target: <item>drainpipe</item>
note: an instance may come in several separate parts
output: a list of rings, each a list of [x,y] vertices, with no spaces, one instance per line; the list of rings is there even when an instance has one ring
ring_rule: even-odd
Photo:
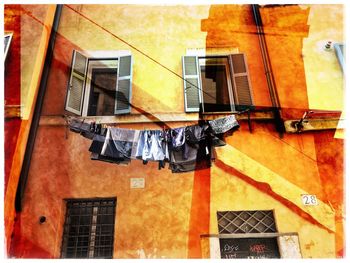
[[[37,98],[35,104],[35,109],[34,109],[32,122],[30,128],[28,139],[25,152],[19,180],[16,195],[15,204],[15,208],[17,212],[21,211],[23,205],[21,205],[24,193],[27,180],[33,151],[37,132],[40,119],[44,97],[45,95],[47,82],[49,74],[50,67],[52,59],[56,36],[62,9],[62,5],[57,5],[54,18],[45,59],[42,75],[40,82]]]
[[[279,134],[282,139],[284,131],[284,124],[280,112],[281,107],[280,104],[273,74],[270,60],[266,43],[265,34],[263,29],[263,25],[259,9],[259,5],[253,3],[252,10],[257,30],[258,37],[259,41],[260,50],[264,66],[266,78],[267,82],[274,115],[276,130]]]

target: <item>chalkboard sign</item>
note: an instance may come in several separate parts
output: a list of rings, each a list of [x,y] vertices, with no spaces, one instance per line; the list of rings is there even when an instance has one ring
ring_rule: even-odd
[[[252,259],[261,258],[280,258],[278,246],[276,238],[219,238],[220,246],[220,250],[221,258],[225,259],[242,258],[248,258]]]

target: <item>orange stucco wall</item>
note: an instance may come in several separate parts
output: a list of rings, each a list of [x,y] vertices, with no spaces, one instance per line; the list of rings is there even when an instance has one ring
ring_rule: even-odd
[[[309,8],[301,8],[297,5],[288,6],[288,12],[285,12],[286,7],[269,7],[261,9],[262,22],[264,26],[265,37],[268,48],[269,55],[276,85],[279,99],[282,108],[286,108],[282,112],[282,117],[287,118],[298,118],[308,107],[308,101],[302,52],[303,38],[308,37],[309,25],[307,25],[309,12]]]
[[[17,221],[12,253],[16,257],[28,258],[32,257],[59,258],[65,211],[64,198],[117,197],[115,229],[114,258],[201,258],[203,253],[199,235],[218,233],[216,211],[235,210],[274,210],[279,232],[298,232],[302,255],[306,258],[330,258],[343,255],[343,233],[341,216],[343,187],[338,186],[338,195],[330,190],[343,182],[342,141],[334,138],[328,133],[287,134],[281,139],[271,123],[252,121],[253,133],[249,132],[247,123],[242,120],[240,129],[227,138],[227,145],[217,150],[217,159],[211,169],[180,174],[173,174],[167,169],[158,170],[157,162],[144,165],[139,161],[133,161],[127,167],[90,160],[88,149],[91,142],[63,126],[40,125],[31,164],[20,220]],[[134,57],[132,104],[149,114],[162,113],[183,113],[183,81],[118,40],[114,35],[122,38],[182,76],[181,57],[190,48],[236,48],[247,56],[254,97],[257,106],[271,106],[251,8],[245,5],[193,6],[81,6],[64,6],[55,46],[54,55],[47,86],[42,115],[55,117],[65,114],[64,107],[72,50],[107,50],[130,49]],[[281,103],[284,107],[305,110],[308,106],[303,61],[299,55],[302,47],[302,38],[307,36],[308,30],[307,21],[309,9],[289,6],[262,10],[263,19],[270,33],[266,36]],[[119,124],[115,116],[116,126],[134,129],[159,128],[156,123],[132,123],[138,120],[137,109],[133,109],[132,121],[128,124]],[[300,193],[316,194],[321,205],[311,208],[305,207],[301,204]],[[145,189],[130,189],[130,178],[145,178]],[[184,120],[165,123],[172,128],[190,124]],[[96,22],[98,27],[77,14],[72,8]],[[48,219],[45,224],[37,223],[42,214]],[[292,52],[280,43],[290,43],[294,48]],[[298,117],[299,112],[290,111],[285,116]],[[337,211],[332,213],[329,200]],[[295,81],[289,72],[296,72]],[[336,171],[329,177],[332,170]]]
[[[5,70],[4,80],[5,108],[5,113],[9,109],[17,109],[15,116],[5,114],[5,125],[4,130],[5,138],[5,188],[4,203],[5,219],[4,217],[6,251],[9,251],[13,235],[13,228],[15,217],[15,210],[14,206],[16,191],[31,123],[35,100],[38,88],[48,41],[54,14],[55,6],[45,5],[38,6],[34,5],[5,5],[4,12],[4,27],[5,31],[13,34],[8,53],[4,66]]]

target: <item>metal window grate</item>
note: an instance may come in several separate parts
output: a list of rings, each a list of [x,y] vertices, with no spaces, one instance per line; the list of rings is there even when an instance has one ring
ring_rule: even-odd
[[[62,245],[61,258],[112,258],[113,254],[114,232],[115,211],[116,203],[116,198],[109,198],[107,199],[91,199],[67,200],[67,206]]]
[[[272,210],[261,210],[259,211],[218,211],[217,214],[219,233],[220,234],[248,233],[272,233],[277,232],[274,218]]]

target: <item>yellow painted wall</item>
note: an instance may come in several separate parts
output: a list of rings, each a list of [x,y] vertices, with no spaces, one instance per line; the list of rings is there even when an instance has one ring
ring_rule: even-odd
[[[46,24],[48,23],[47,19],[52,20],[52,10],[51,12],[52,6],[48,5],[22,5],[21,26],[21,47],[20,51],[21,57],[21,114],[22,118],[28,119],[30,114],[33,103],[35,97],[37,78],[40,78],[40,66],[43,62],[45,57],[42,56],[43,49],[42,38],[44,37],[48,40],[50,27]]]
[[[212,170],[211,191],[211,212],[210,225],[211,233],[218,233],[217,216],[217,211],[231,211],[254,210],[273,210],[276,222],[277,231],[282,233],[297,232],[299,236],[301,253],[303,258],[330,258],[334,257],[334,235],[325,230],[323,230],[297,215],[293,213],[286,207],[281,204],[270,196],[257,190],[257,189],[238,178],[223,172],[221,169],[214,166]]]
[[[134,59],[133,84],[133,94],[131,103],[151,113],[170,112],[183,112],[183,96],[178,96],[183,93],[182,79],[165,69],[119,40],[115,37],[121,38],[171,70],[182,76],[181,57],[186,54],[186,48],[206,48],[206,32],[201,32],[200,27],[201,19],[207,18],[210,6],[167,6],[119,6],[113,14],[114,20],[108,14],[113,6],[106,5],[102,6],[84,5],[79,7],[79,11],[102,26],[105,30],[93,25],[92,23],[81,17],[68,8],[64,7],[59,30],[61,35],[83,50],[131,50]],[[166,104],[162,99],[166,97]]]
[[[333,47],[331,51],[326,51],[324,47],[328,40],[334,43],[345,43],[344,38],[344,28],[343,24],[344,18],[344,8],[340,5],[311,5],[308,23],[310,25],[308,37],[304,38],[303,43],[303,48],[302,52],[305,66],[305,72],[310,109],[331,110],[335,110],[342,111],[344,107],[344,91],[343,74]]]

